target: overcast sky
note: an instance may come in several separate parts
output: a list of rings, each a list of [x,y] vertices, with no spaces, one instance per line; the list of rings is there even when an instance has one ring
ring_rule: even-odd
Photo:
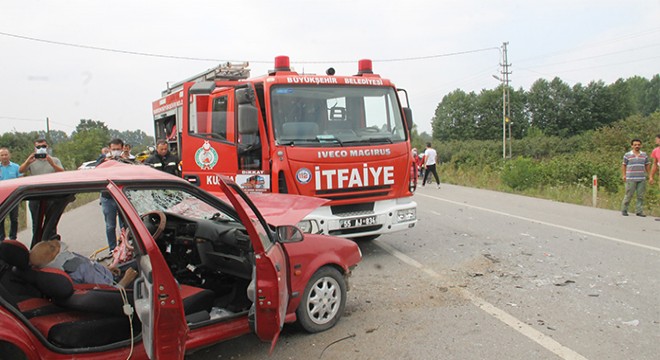
[[[508,41],[511,86],[527,89],[538,78],[553,79],[556,75],[571,85],[599,79],[609,83],[636,75],[649,78],[660,72],[660,0],[548,0],[520,1],[463,0],[397,1],[219,1],[190,1],[2,0],[0,7],[0,132],[45,130],[47,116],[52,128],[71,133],[81,119],[99,120],[117,130],[142,130],[152,136],[151,102],[159,98],[167,83],[177,82],[228,60],[249,61],[253,76],[261,75],[273,67],[272,60],[276,55],[288,55],[298,72],[322,74],[332,65],[340,76],[356,73],[358,59],[374,59],[374,71],[408,91],[415,121],[421,131],[431,132],[430,121],[438,104],[447,93],[459,88],[469,92],[495,88],[500,83],[491,76],[499,74],[502,42]]]

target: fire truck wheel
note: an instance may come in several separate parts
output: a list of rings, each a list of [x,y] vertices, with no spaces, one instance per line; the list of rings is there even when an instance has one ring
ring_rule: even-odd
[[[319,269],[311,278],[306,287],[300,304],[296,312],[298,323],[302,328],[308,332],[313,333],[324,331],[333,327],[341,317],[345,306],[346,296],[346,283],[344,278],[338,270],[331,267],[327,266]]]

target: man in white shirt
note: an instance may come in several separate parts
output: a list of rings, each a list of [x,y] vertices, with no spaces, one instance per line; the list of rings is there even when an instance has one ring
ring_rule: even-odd
[[[433,174],[437,184],[437,188],[440,188],[440,182],[439,177],[436,170],[437,154],[436,150],[431,147],[432,146],[431,142],[427,142],[427,147],[423,154],[424,162],[426,168],[423,179],[422,186],[423,188],[425,185],[430,171]]]

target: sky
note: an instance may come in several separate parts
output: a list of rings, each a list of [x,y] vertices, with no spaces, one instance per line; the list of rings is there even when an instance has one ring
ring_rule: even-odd
[[[608,84],[622,78],[641,76],[649,79],[660,72],[660,0],[549,0],[521,1],[506,0],[350,1],[282,0],[278,1],[132,0],[99,1],[95,0],[3,0],[0,5],[0,132],[46,131],[46,117],[51,129],[71,133],[82,118],[103,121],[111,130],[142,130],[153,136],[151,104],[167,86],[228,61],[249,61],[253,77],[261,75],[273,68],[273,59],[279,55],[288,55],[297,72],[323,74],[328,67],[335,67],[337,75],[356,74],[358,59],[373,59],[374,72],[407,90],[414,119],[419,131],[431,134],[431,120],[438,105],[444,96],[457,89],[469,92],[496,88],[500,83],[493,75],[500,76],[501,46],[507,41],[511,86],[527,90],[537,80],[558,77],[570,85],[601,80]]]

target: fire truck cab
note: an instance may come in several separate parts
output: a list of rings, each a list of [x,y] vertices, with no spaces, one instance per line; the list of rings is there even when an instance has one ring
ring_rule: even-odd
[[[156,139],[166,139],[172,152],[178,154],[181,160],[182,176],[190,182],[211,191],[218,189],[221,175],[229,176],[249,192],[273,192],[306,195],[329,199],[328,203],[309,215],[297,225],[304,231],[353,238],[374,238],[381,234],[410,228],[416,224],[416,204],[412,198],[410,131],[412,127],[412,113],[409,108],[401,106],[399,94],[408,94],[373,72],[371,60],[359,60],[357,76],[336,76],[332,67],[323,75],[299,74],[291,69],[288,56],[278,56],[273,70],[260,77],[250,78],[247,63],[227,63],[168,87],[153,104]]]

